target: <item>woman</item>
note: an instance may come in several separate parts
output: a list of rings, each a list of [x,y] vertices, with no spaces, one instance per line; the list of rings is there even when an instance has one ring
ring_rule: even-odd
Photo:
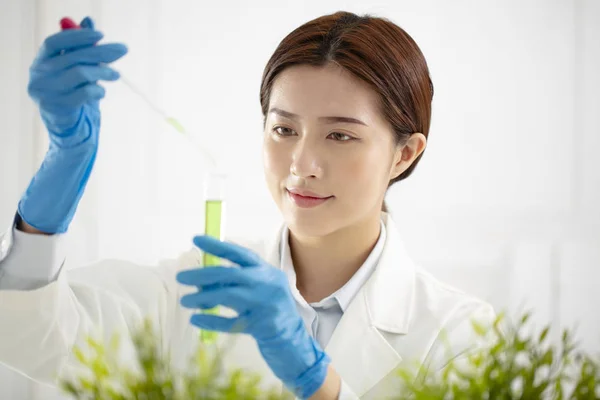
[[[4,238],[6,250],[0,268],[0,320],[7,329],[0,330],[0,361],[38,380],[51,383],[56,372],[72,363],[70,349],[99,324],[105,333],[124,328],[147,314],[158,322],[176,360],[186,360],[197,340],[197,328],[235,334],[228,355],[232,364],[260,371],[267,383],[276,378],[300,398],[330,399],[379,398],[392,388],[396,369],[417,361],[425,366],[424,371],[436,371],[474,346],[470,319],[492,320],[491,306],[441,283],[411,262],[403,247],[393,220],[385,210],[384,197],[389,186],[411,175],[425,149],[430,124],[433,89],[425,59],[410,35],[387,20],[341,12],[312,20],[290,33],[279,45],[265,68],[260,96],[264,121],[264,169],[268,187],[284,218],[286,226],[264,241],[221,242],[202,235],[194,238],[195,249],[153,270],[122,261],[109,260],[63,272],[65,234],[85,187],[96,156],[100,121],[98,101],[105,95],[97,80],[118,80],[118,74],[107,65],[127,53],[123,44],[97,44],[101,37],[87,17],[79,30],[61,32],[48,38],[32,66],[29,93],[38,104],[51,140],[47,156],[19,203],[14,227]],[[197,268],[202,250],[237,264],[238,268]],[[212,315],[195,311],[220,305],[236,312],[229,315]]]

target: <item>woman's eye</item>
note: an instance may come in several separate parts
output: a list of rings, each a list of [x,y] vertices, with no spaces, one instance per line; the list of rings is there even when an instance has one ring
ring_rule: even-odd
[[[339,141],[348,141],[353,139],[353,137],[343,133],[338,132],[334,132],[329,136],[332,136],[334,140]]]
[[[277,135],[282,136],[291,136],[294,132],[292,129],[284,127],[278,126],[277,126],[273,128],[273,130]]]

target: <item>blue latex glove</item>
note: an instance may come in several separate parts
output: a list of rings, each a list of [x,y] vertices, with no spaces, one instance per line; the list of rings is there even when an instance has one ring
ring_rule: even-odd
[[[263,357],[274,373],[284,384],[300,398],[307,398],[313,395],[324,382],[330,360],[317,343],[308,333],[298,312],[284,272],[269,265],[258,256],[247,249],[230,243],[222,242],[209,236],[196,236],[194,240],[195,245],[204,251],[237,264],[239,267],[208,267],[182,271],[177,274],[177,281],[183,284],[197,287],[200,291],[181,297],[181,305],[188,308],[199,309],[210,309],[221,304],[238,312],[237,318],[228,318],[207,314],[196,314],[191,317],[191,323],[202,329],[225,332],[240,332],[252,335],[256,341]]]
[[[33,178],[18,205],[18,211],[21,218],[36,229],[49,233],[64,233],[72,219],[93,167],[97,151],[100,120],[99,100],[105,96],[105,90],[96,82],[100,80],[113,81],[119,78],[119,73],[105,65],[122,57],[128,50],[123,44],[96,44],[104,36],[94,29],[93,21],[87,16],[81,23],[81,29],[64,30],[47,38],[30,68],[29,95],[39,107],[41,116],[49,134],[50,147],[40,168]]]

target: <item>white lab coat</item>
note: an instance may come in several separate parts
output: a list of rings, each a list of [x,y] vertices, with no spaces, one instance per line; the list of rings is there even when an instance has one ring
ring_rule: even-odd
[[[114,330],[126,330],[131,322],[149,315],[158,324],[176,365],[185,365],[197,343],[198,330],[188,322],[193,312],[178,305],[180,296],[189,289],[176,283],[175,276],[178,270],[197,266],[202,257],[199,249],[192,249],[177,259],[161,262],[158,268],[147,267],[120,260],[106,260],[84,267],[61,271],[56,281],[39,289],[28,291],[0,290],[0,362],[38,381],[52,384],[57,373],[68,371],[75,361],[70,350],[74,344],[84,345],[82,338],[100,326],[107,339]],[[422,363],[431,371],[440,370],[451,358],[460,357],[477,345],[470,320],[474,318],[484,323],[490,323],[495,317],[490,305],[440,282],[411,261],[390,216],[386,214],[384,220],[388,232],[383,252],[377,268],[352,301],[335,330],[325,350],[331,358],[334,367],[354,394],[351,398],[380,399],[397,385],[396,368]],[[229,365],[247,368],[262,374],[265,385],[281,385],[261,357],[255,342],[247,335],[221,335],[221,343],[227,343],[226,361]],[[280,231],[265,240],[253,243],[235,241],[252,249],[274,266],[280,266]]]

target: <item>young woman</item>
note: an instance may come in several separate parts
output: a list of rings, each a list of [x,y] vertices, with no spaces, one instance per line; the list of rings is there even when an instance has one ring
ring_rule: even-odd
[[[389,186],[410,176],[422,156],[429,132],[433,89],[425,59],[408,33],[386,19],[340,12],[305,23],[283,39],[265,67],[260,94],[264,124],[264,169],[268,187],[286,223],[280,230],[259,240],[220,241],[203,236],[194,237],[195,248],[175,260],[161,262],[159,268],[142,267],[125,261],[109,260],[64,271],[66,233],[96,158],[100,121],[98,101],[105,95],[97,80],[118,80],[118,74],[107,65],[127,53],[122,44],[96,44],[102,37],[87,17],[78,30],[63,31],[48,38],[32,66],[29,93],[36,100],[51,140],[46,158],[19,203],[14,225],[3,238],[0,270],[0,361],[39,381],[52,383],[57,372],[74,364],[70,350],[98,325],[107,334],[127,327],[147,315],[157,322],[175,360],[187,361],[198,339],[198,329],[224,332],[228,363],[260,372],[267,384],[277,381],[301,398],[330,399],[380,398],[396,387],[396,369],[419,361],[430,374],[475,347],[470,319],[493,320],[491,306],[440,282],[410,261],[396,228],[403,215],[394,220],[385,209],[384,198]],[[235,263],[234,267],[198,268],[202,250]],[[221,305],[235,313],[212,315],[200,311]]]

